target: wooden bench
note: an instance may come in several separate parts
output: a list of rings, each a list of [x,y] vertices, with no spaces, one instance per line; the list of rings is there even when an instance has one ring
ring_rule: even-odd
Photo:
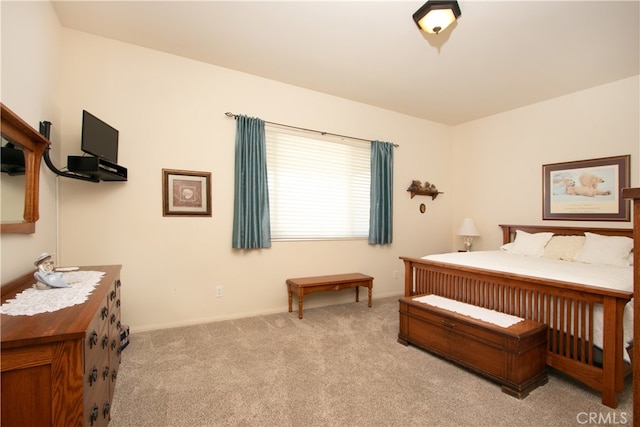
[[[410,343],[454,362],[497,382],[502,385],[502,391],[520,399],[526,397],[530,391],[547,382],[546,360],[547,348],[547,327],[542,323],[526,319],[507,327],[503,327],[422,302],[415,301],[413,297],[399,299],[400,311],[398,342],[405,345]]]
[[[321,276],[297,278],[286,280],[288,295],[289,312],[292,312],[292,297],[295,292],[298,298],[298,315],[299,319],[303,319],[303,305],[304,295],[317,291],[338,290],[355,287],[356,289],[356,302],[359,302],[359,286],[363,286],[368,288],[368,307],[372,307],[372,297],[373,277],[358,273]]]

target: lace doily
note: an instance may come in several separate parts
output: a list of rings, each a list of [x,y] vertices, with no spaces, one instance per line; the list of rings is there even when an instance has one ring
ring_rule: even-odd
[[[0,313],[14,316],[21,315],[33,315],[46,312],[52,312],[64,308],[83,303],[86,300],[105,274],[104,272],[96,271],[72,271],[63,273],[64,281],[70,286],[65,288],[55,288],[44,290],[39,290],[32,287],[25,290],[16,295],[14,299],[7,300],[0,308]]]

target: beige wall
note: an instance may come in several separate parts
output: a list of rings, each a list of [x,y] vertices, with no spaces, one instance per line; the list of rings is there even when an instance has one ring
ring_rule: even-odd
[[[453,198],[448,195],[451,178],[450,128],[368,106],[222,68],[70,30],[63,30],[62,116],[63,132],[60,141],[64,154],[80,154],[81,109],[86,109],[120,130],[119,163],[128,168],[129,180],[125,183],[103,182],[99,184],[68,180],[60,181],[61,253],[63,263],[85,265],[106,263],[123,265],[123,319],[137,330],[287,310],[286,278],[357,271],[375,276],[374,297],[399,295],[403,292],[401,255],[451,250],[451,217]],[[352,136],[390,141],[401,145],[395,152],[394,244],[388,247],[371,247],[366,241],[276,242],[270,250],[238,251],[231,250],[234,161],[235,122],[223,114],[228,111],[260,117],[266,120]],[[213,218],[163,218],[161,206],[161,168],[210,171],[213,179]],[[406,190],[412,179],[430,180],[446,193],[434,201],[419,196],[411,200]],[[353,300],[353,290],[328,295],[316,294],[306,300],[308,306]],[[215,298],[215,286],[224,286],[224,298]],[[426,214],[419,214],[418,205],[423,202],[429,206]]]
[[[55,180],[46,168],[41,172],[42,216],[34,236],[2,236],[2,281],[30,269],[32,260],[41,251],[56,251],[56,232],[60,234],[59,264],[71,265],[123,264],[123,318],[135,331],[287,310],[284,280],[288,277],[339,272],[360,271],[375,276],[374,298],[402,294],[402,266],[397,257],[454,250],[462,244],[454,232],[463,216],[472,216],[482,234],[474,247],[491,249],[499,243],[498,223],[541,223],[541,164],[623,154],[632,154],[632,184],[638,186],[638,76],[452,128],[198,62],[60,28],[48,2],[9,7],[3,1],[2,100],[34,125],[46,118],[54,123],[52,139],[61,166],[69,154],[80,154],[81,111],[87,109],[120,130],[120,163],[129,169],[129,182],[96,184],[59,178],[60,225],[56,228]],[[395,154],[394,244],[384,247],[371,247],[363,241],[274,243],[270,250],[243,252],[230,249],[232,223],[234,122],[223,115],[227,111],[261,117],[266,120],[367,138],[387,140],[400,144]],[[212,171],[213,180],[213,218],[163,218],[161,207],[161,168]],[[410,198],[406,189],[413,178],[435,182],[444,193],[434,201],[424,197]],[[352,301],[353,292],[315,294],[307,299],[307,307]],[[215,298],[215,286],[224,286],[224,298]],[[626,223],[594,223],[599,226],[630,226]],[[419,203],[427,204],[427,213],[419,214]],[[36,65],[22,68],[26,58]]]
[[[542,165],[546,164],[631,154],[631,186],[640,185],[639,172],[640,118],[639,76],[622,80],[458,126],[453,129],[453,188],[456,195],[454,213],[456,221],[467,216],[474,218],[481,237],[475,240],[474,249],[494,248],[502,242],[497,224],[542,224]],[[562,221],[555,224],[582,226],[632,227],[630,222],[572,222]]]
[[[60,40],[60,26],[49,2],[2,2],[0,3],[1,23],[1,102],[38,130],[40,121],[47,120],[53,122],[52,135],[57,132],[58,112],[58,96],[57,89]],[[41,169],[40,190],[40,219],[36,225],[36,233],[31,235],[3,234],[0,238],[1,261],[0,278],[2,283],[17,277],[34,268],[33,262],[41,252],[56,253],[57,218],[56,209],[56,179],[43,164]],[[54,147],[52,156],[56,156],[59,150]]]

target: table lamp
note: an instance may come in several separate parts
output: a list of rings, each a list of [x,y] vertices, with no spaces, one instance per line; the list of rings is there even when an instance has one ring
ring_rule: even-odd
[[[475,236],[479,236],[479,232],[478,232],[472,219],[470,218],[465,218],[462,222],[457,234],[464,237],[464,243],[466,252],[470,251],[474,235]]]

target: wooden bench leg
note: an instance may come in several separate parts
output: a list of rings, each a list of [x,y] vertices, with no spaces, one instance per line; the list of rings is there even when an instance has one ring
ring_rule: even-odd
[[[299,289],[298,294],[298,318],[301,319],[303,318],[303,291],[302,293]]]
[[[356,302],[359,302],[359,286],[355,286],[356,296]]]
[[[291,312],[292,312],[292,297],[293,293],[290,287],[288,285],[288,311]]]
[[[372,306],[372,285],[371,283],[368,287],[368,307],[371,308]]]

